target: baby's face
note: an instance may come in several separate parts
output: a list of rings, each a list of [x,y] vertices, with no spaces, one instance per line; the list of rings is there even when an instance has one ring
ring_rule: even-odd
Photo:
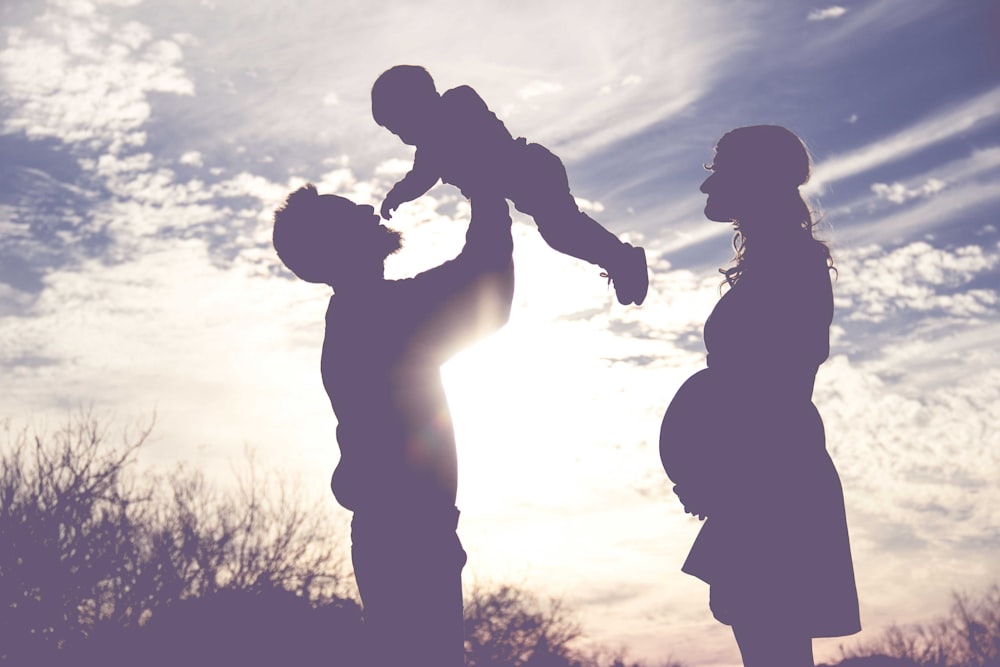
[[[403,141],[406,145],[416,146],[420,141],[422,134],[421,130],[422,128],[420,124],[408,119],[396,120],[386,124],[386,127]]]
[[[396,106],[385,117],[385,127],[395,134],[406,144],[416,146],[427,138],[433,119],[433,106],[428,104],[419,104],[419,100],[411,99],[407,103]]]
[[[415,130],[405,123],[395,123],[385,126],[405,144],[412,146],[416,146],[420,141],[420,133]]]

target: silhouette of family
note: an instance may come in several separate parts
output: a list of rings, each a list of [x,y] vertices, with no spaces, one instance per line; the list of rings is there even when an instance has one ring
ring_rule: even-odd
[[[513,246],[508,202],[534,218],[540,234],[553,249],[603,267],[622,305],[643,303],[649,287],[644,249],[625,243],[577,208],[562,161],[544,147],[512,136],[473,89],[464,85],[439,94],[428,71],[404,64],[382,73],[372,88],[373,119],[416,150],[412,169],[388,191],[379,211],[307,185],[289,195],[274,217],[273,243],[280,260],[300,279],[332,286],[319,370],[336,418],[340,457],[331,486],[337,501],[352,513],[352,560],[363,609],[370,666],[457,666],[465,664],[461,575],[467,557],[458,536],[456,441],[439,370],[460,349],[504,326],[510,314],[514,288]],[[798,189],[809,177],[809,155],[799,137],[779,126],[754,126],[735,129],[720,138],[704,184],[706,218],[735,226],[735,265],[722,271],[727,289],[705,324],[706,367],[685,382],[665,412],[660,434],[661,461],[685,510],[705,521],[682,569],[710,584],[710,609],[719,621],[731,626],[746,666],[813,666],[811,638],[847,635],[861,630],[841,484],[827,451],[822,420],[811,400],[816,371],[828,355],[833,306],[830,250],[813,236],[813,219]],[[471,202],[471,218],[462,250],[454,259],[407,279],[385,280],[384,260],[402,247],[401,234],[383,224],[401,204],[417,199],[440,181],[457,186]]]

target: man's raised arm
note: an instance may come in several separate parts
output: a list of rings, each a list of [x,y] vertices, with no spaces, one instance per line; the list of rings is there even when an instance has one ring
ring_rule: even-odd
[[[465,246],[457,257],[411,279],[413,301],[408,306],[422,311],[419,317],[418,331],[419,343],[435,356],[446,359],[464,347],[497,330],[508,322],[513,298],[514,278],[512,254],[513,244],[508,204],[501,196],[475,197],[472,201],[472,217],[466,236]]]

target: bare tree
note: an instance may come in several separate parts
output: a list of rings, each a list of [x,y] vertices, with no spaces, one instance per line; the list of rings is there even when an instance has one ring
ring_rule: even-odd
[[[314,607],[345,600],[349,573],[340,557],[339,541],[316,508],[308,508],[279,478],[258,476],[251,462],[234,490],[222,491],[206,482],[202,474],[182,468],[165,475],[139,478],[135,473],[136,454],[148,438],[154,421],[121,432],[117,443],[111,441],[106,426],[90,413],[81,414],[53,433],[5,429],[6,439],[0,446],[0,642],[0,659],[15,663],[51,664],[55,657],[99,634],[137,628],[179,601],[214,595],[221,591],[286,592]]]
[[[466,626],[466,662],[469,667],[521,667],[535,665],[573,665],[574,656],[571,643],[581,635],[578,625],[570,619],[559,601],[553,600],[543,603],[525,590],[508,585],[502,585],[489,589],[477,587],[467,596],[465,608]]]
[[[465,609],[466,623],[466,664],[470,667],[646,667],[646,663],[627,661],[624,649],[613,651],[606,649],[586,650],[581,647],[582,631],[572,614],[559,599],[542,600],[524,589],[507,584],[490,586],[476,586],[467,596]],[[681,663],[669,660],[657,663],[658,667],[682,667]]]
[[[950,613],[945,617],[927,623],[891,627],[881,637],[849,649],[841,649],[843,657],[853,659],[876,655],[907,660],[923,667],[1000,667],[1000,585],[994,584],[977,598],[965,594],[954,594]]]
[[[119,446],[105,446],[106,430],[90,414],[84,414],[50,436],[29,433],[27,429],[12,433],[8,425],[0,468],[0,577],[0,622],[8,639],[0,650],[0,657],[8,656],[18,646],[54,650],[67,641],[86,634],[96,623],[109,619],[130,622],[141,612],[134,603],[136,569],[136,536],[143,499],[123,480],[123,472],[134,460],[134,454],[147,438],[153,421],[134,433],[125,433]]]
[[[318,604],[348,595],[350,575],[337,540],[331,537],[328,518],[317,508],[311,507],[282,480],[274,475],[259,475],[252,456],[248,455],[246,469],[237,477],[237,488],[223,491],[208,484],[200,472],[182,468],[170,474],[159,486],[166,489],[169,497],[158,498],[156,516],[151,522],[155,527],[152,548],[181,589],[178,597],[204,595],[225,589],[254,591],[276,589],[291,591]]]

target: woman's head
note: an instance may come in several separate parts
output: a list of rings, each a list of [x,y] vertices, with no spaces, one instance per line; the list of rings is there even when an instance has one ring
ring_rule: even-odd
[[[727,133],[717,142],[713,163],[707,167],[713,172],[702,184],[701,191],[709,196],[704,213],[709,219],[721,222],[735,222],[742,226],[762,224],[777,225],[788,222],[789,216],[801,214],[801,197],[797,188],[808,180],[810,171],[809,155],[802,141],[786,128],[770,125],[759,125],[738,128]]]
[[[813,218],[798,188],[809,180],[810,172],[810,156],[802,140],[786,128],[773,125],[759,125],[738,128],[726,133],[717,143],[713,163],[706,167],[713,173],[701,184],[701,191],[708,196],[705,208],[705,216],[713,221],[733,223],[736,229],[734,244],[736,251],[736,265],[723,272],[732,285],[742,272],[745,253],[749,248],[770,246],[773,251],[785,247],[794,252],[795,242],[812,239]]]

